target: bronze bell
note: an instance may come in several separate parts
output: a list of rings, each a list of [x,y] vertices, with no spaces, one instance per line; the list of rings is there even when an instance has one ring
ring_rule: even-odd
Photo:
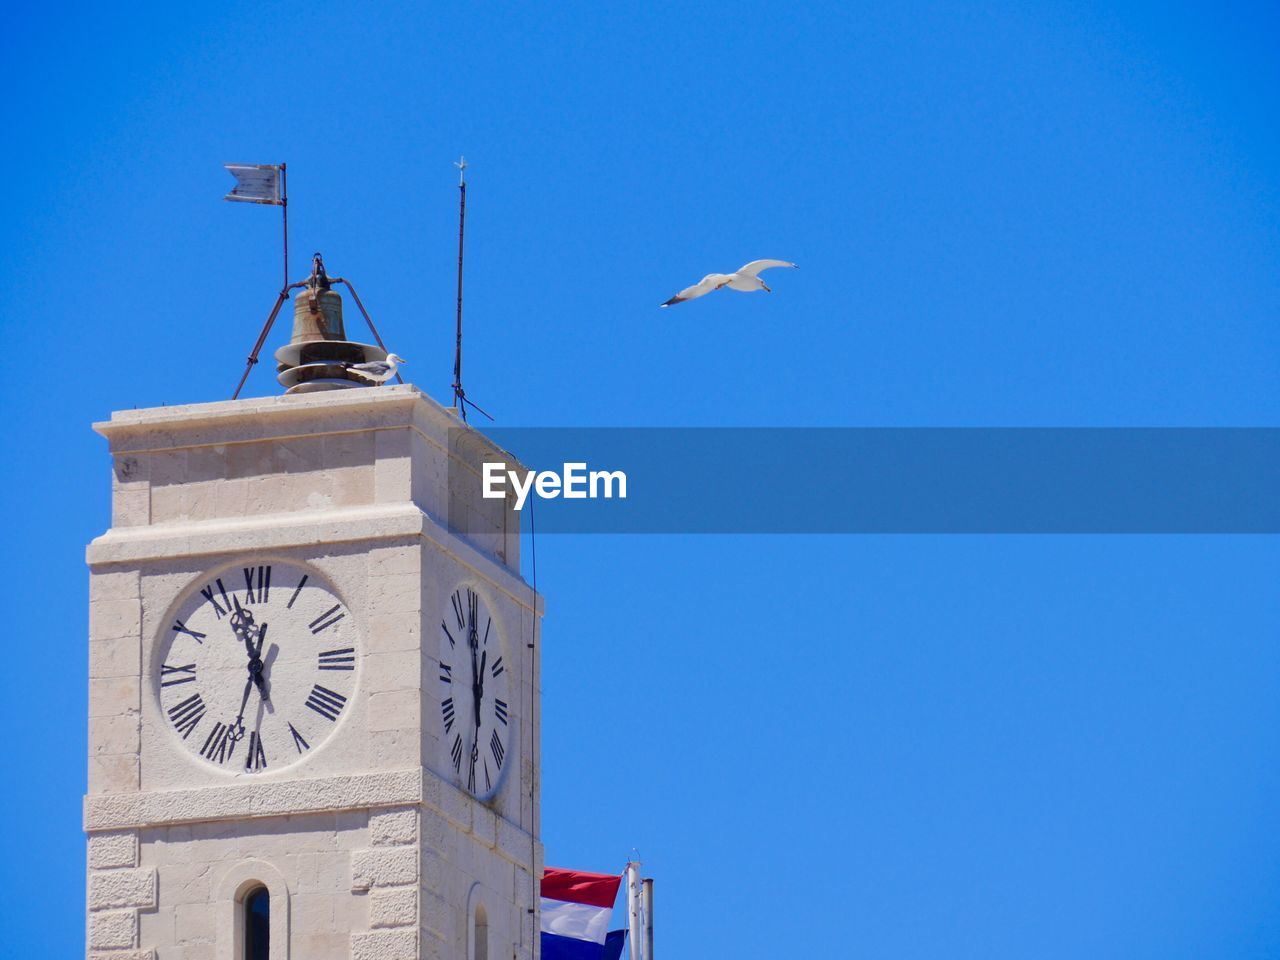
[[[347,340],[343,320],[342,298],[331,286],[345,282],[342,278],[330,278],[326,273],[321,256],[318,252],[313,258],[312,273],[294,301],[294,324],[290,342],[276,350],[277,379],[289,394],[368,386],[368,381],[348,373],[348,366],[386,358],[386,351],[379,347]]]
[[[331,288],[331,283],[326,273],[320,255],[313,256],[313,271],[305,290],[296,297],[294,303],[294,324],[290,343],[295,344],[319,341],[346,341],[343,321],[341,296]]]

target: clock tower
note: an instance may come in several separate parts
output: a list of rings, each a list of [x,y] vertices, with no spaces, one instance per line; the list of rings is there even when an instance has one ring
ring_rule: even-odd
[[[87,936],[90,960],[455,960],[533,960],[542,858],[538,824],[538,598],[520,576],[519,517],[510,501],[481,498],[481,463],[513,460],[412,385],[387,385],[124,412],[95,427],[109,442],[114,472],[111,528],[88,547],[90,581]]]

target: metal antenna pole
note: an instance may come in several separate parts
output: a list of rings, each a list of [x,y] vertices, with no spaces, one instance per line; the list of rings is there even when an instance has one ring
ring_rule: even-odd
[[[455,164],[460,170],[459,190],[460,194],[456,317],[456,339],[453,390],[455,403],[462,421],[466,421],[465,396],[461,380],[462,352],[463,265],[464,253],[465,201],[465,172],[466,166],[465,157],[461,157]]]
[[[644,944],[643,949],[644,960],[653,960],[653,944],[654,940],[653,921],[653,896],[654,882],[652,878],[643,878],[642,899]]]

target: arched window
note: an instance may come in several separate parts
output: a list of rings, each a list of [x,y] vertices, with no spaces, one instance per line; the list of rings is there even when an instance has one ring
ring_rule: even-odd
[[[474,933],[473,937],[474,951],[472,960],[488,960],[488,928],[487,913],[483,904],[477,904],[474,913]]]
[[[243,902],[243,921],[244,939],[243,960],[269,960],[270,930],[270,897],[266,886],[257,886],[246,893]]]

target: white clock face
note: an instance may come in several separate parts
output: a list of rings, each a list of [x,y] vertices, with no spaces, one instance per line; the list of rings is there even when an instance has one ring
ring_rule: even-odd
[[[178,606],[171,622],[164,626],[154,680],[162,712],[178,744],[206,763],[227,772],[244,775],[267,773],[295,763],[319,747],[333,732],[352,701],[362,642],[352,614],[319,573],[290,564],[262,559],[248,559],[198,581]]]
[[[441,625],[440,650],[441,722],[448,763],[460,785],[481,799],[494,794],[508,759],[509,729],[508,677],[499,630],[485,602],[475,590],[464,586],[451,593]]]

